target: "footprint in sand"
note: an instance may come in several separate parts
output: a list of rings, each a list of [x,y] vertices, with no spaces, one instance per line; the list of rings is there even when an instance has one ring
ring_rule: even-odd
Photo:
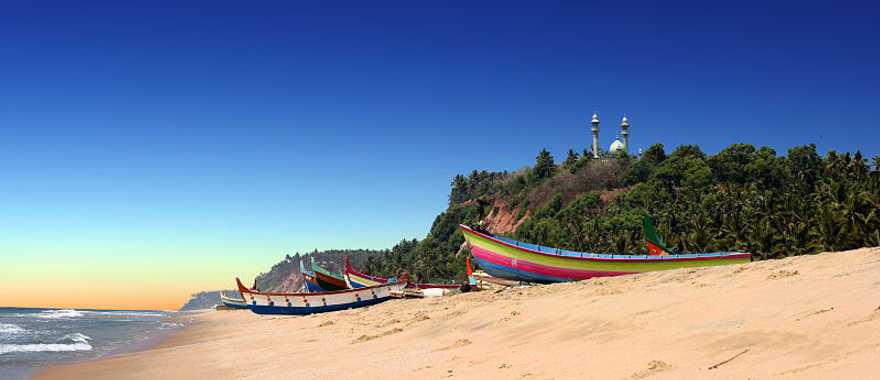
[[[796,270],[792,271],[786,270],[780,270],[778,271],[770,274],[767,278],[767,279],[772,280],[780,279],[794,276],[799,274],[800,273]]]
[[[847,324],[847,326],[852,326],[859,325],[865,323],[872,322],[876,320],[880,319],[880,306],[878,306],[873,312],[864,318],[860,320],[854,321]]]
[[[453,344],[439,349],[438,351],[443,351],[464,347],[469,345],[473,342],[468,339],[464,338],[466,339],[460,339],[456,340]]]
[[[418,312],[412,317],[414,318],[410,321],[413,323],[422,322],[422,321],[431,320],[430,316],[426,313],[422,312]]]
[[[502,322],[508,322],[520,315],[520,312],[515,310],[510,312],[510,315],[501,319]]]
[[[631,379],[642,379],[657,374],[661,372],[666,371],[672,368],[672,366],[665,362],[657,360],[653,360],[648,363],[648,368],[644,370],[638,372],[631,375]]]
[[[386,331],[376,335],[362,335],[350,343],[353,344],[365,342],[376,339],[386,336],[395,334],[405,331],[401,328],[394,328],[394,329]]]
[[[803,319],[813,316],[829,312],[834,310],[834,307],[829,307],[831,308],[817,310],[809,312],[808,312],[801,317],[797,318],[796,321],[800,321]]]

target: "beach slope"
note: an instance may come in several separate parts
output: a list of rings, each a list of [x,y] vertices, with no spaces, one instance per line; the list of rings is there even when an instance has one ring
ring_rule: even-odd
[[[54,368],[39,374],[38,378],[90,379],[223,378],[369,379],[414,376],[418,378],[549,379],[578,378],[865,378],[877,375],[880,364],[880,247],[731,266],[660,272],[555,285],[466,294],[441,299],[395,300],[374,307],[306,317],[259,316],[246,311],[212,312],[197,315],[193,324],[157,347],[147,351]]]

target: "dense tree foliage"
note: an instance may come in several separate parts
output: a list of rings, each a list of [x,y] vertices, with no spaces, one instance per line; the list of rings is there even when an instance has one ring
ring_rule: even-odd
[[[560,167],[546,149],[539,152],[534,167],[526,167],[515,172],[474,171],[468,176],[458,175],[452,179],[448,209],[436,218],[428,235],[422,240],[403,240],[390,250],[363,255],[363,268],[371,274],[395,275],[405,271],[420,281],[462,280],[466,250],[459,250],[464,240],[458,228],[458,223],[475,224],[490,213],[494,200],[501,200],[520,217],[529,216],[512,235],[518,239],[538,244],[581,251],[641,254],[645,253],[641,220],[645,212],[653,215],[658,232],[671,248],[683,252],[742,250],[752,252],[756,260],[880,245],[880,156],[867,160],[860,154],[829,152],[822,158],[814,145],[794,147],[783,157],[767,146],[759,148],[746,144],[735,144],[710,157],[695,145],[678,146],[668,156],[662,144],[649,147],[639,158],[617,152],[594,160],[590,151],[580,155],[571,150]]]
[[[620,181],[630,186],[607,202],[600,202],[597,191],[588,193],[571,202],[550,202],[540,209],[515,232],[517,238],[541,244],[585,251],[644,253],[640,218],[646,212],[654,215],[660,233],[671,247],[684,252],[705,251],[744,250],[754,253],[757,258],[771,258],[880,245],[880,173],[875,162],[873,167],[859,154],[829,152],[826,157],[819,157],[814,145],[792,148],[784,158],[769,148],[736,143],[713,156],[707,156],[696,146],[679,146],[667,158],[660,145],[652,147],[640,159],[626,164]]]
[[[491,199],[502,199],[522,216],[527,208],[533,213],[513,234],[515,238],[543,245],[582,251],[644,254],[645,250],[641,220],[645,212],[653,215],[659,232],[673,249],[683,252],[742,250],[752,252],[757,259],[780,257],[880,245],[880,157],[874,157],[871,164],[859,154],[830,152],[821,158],[814,145],[791,148],[786,156],[779,156],[772,148],[735,144],[710,157],[695,145],[678,146],[668,156],[662,144],[649,147],[639,158],[623,154],[605,155],[601,160],[592,160],[590,154],[578,155],[571,150],[559,169],[548,161],[549,152],[542,150],[537,157],[535,166],[512,173],[473,172],[469,177],[459,176],[454,179],[449,210],[437,218],[428,237],[420,243],[409,241],[393,259],[374,264],[371,268],[384,273],[406,270],[432,280],[460,277],[464,253],[457,250],[463,239],[455,227],[459,223],[474,223],[488,214]]]

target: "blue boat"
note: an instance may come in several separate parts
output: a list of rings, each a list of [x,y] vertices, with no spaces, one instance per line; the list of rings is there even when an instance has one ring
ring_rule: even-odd
[[[302,259],[299,263],[300,267],[300,271],[303,277],[304,287],[305,292],[322,292],[327,291],[320,286],[315,277],[315,273],[312,271],[306,271]]]
[[[334,291],[294,293],[263,292],[249,289],[242,284],[240,280],[236,278],[237,285],[249,309],[255,313],[260,314],[305,315],[317,313],[330,312],[363,307],[377,304],[394,298],[393,294],[401,291],[407,284],[406,280],[369,287]]]

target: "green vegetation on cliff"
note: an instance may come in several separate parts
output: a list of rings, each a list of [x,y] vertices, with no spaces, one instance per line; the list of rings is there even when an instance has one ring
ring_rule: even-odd
[[[706,155],[695,145],[681,145],[668,154],[659,143],[637,157],[618,153],[593,160],[590,153],[579,154],[571,150],[560,165],[546,149],[538,153],[534,166],[511,172],[472,171],[468,176],[458,175],[452,179],[448,208],[437,217],[424,240],[403,240],[388,251],[348,252],[357,266],[372,274],[390,276],[406,272],[419,281],[462,280],[467,251],[459,249],[464,241],[457,224],[474,224],[485,218],[491,227],[498,227],[492,218],[503,212],[520,222],[515,229],[503,232],[523,241],[581,251],[645,254],[641,219],[645,212],[653,215],[658,231],[670,247],[681,252],[740,250],[752,252],[756,260],[880,245],[880,156],[868,161],[859,154],[830,152],[820,157],[814,145],[791,148],[786,156],[779,156],[773,149],[737,143],[712,156]],[[288,258],[257,280],[259,286],[275,286],[298,270],[299,255]],[[320,262],[331,267],[340,263],[343,252],[330,251],[316,254]]]
[[[757,259],[773,258],[880,245],[880,175],[877,156],[870,163],[859,154],[830,152],[822,158],[813,145],[791,148],[786,156],[780,156],[771,148],[736,143],[713,156],[708,156],[696,145],[681,145],[668,155],[661,144],[649,148],[638,158],[623,154],[607,155],[597,160],[570,150],[565,161],[560,166],[545,149],[538,154],[535,165],[513,172],[474,171],[468,176],[453,177],[448,209],[437,217],[427,237],[421,241],[401,241],[386,258],[368,260],[367,270],[373,273],[390,274],[406,270],[418,278],[433,281],[461,277],[466,252],[458,252],[463,239],[457,228],[458,223],[475,223],[490,214],[496,201],[501,201],[518,220],[530,214],[512,234],[515,238],[538,244],[582,251],[641,254],[645,252],[641,219],[646,212],[654,216],[658,231],[671,248],[684,252],[735,250],[752,251]]]

